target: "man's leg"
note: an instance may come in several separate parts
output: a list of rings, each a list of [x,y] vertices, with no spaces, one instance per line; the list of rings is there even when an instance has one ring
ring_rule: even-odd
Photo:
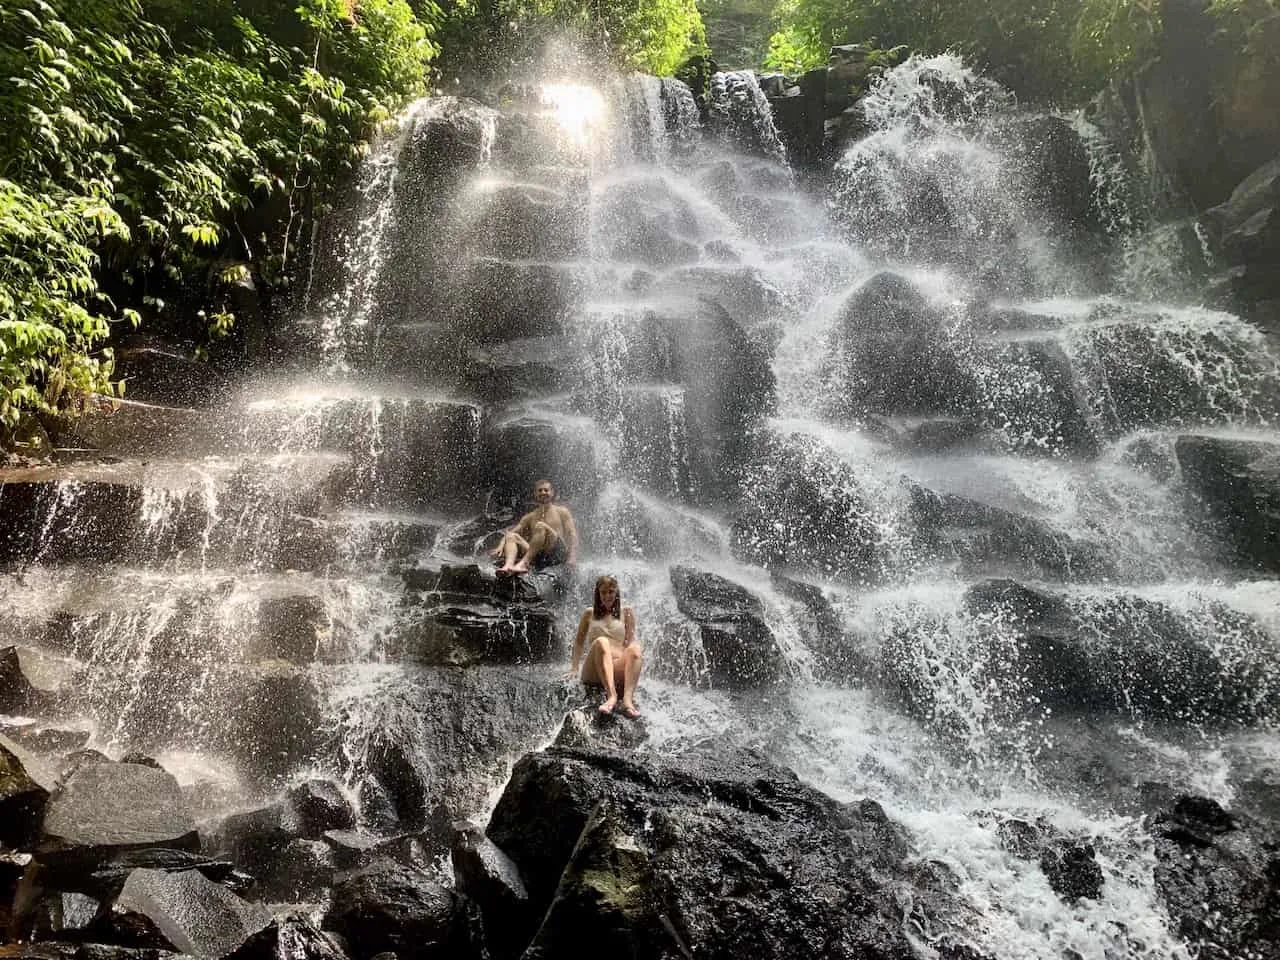
[[[634,642],[625,648],[622,658],[623,686],[622,707],[624,713],[631,717],[639,714],[634,702],[634,694],[643,664],[642,650],[639,644]]]
[[[515,560],[521,549],[527,549],[530,545],[518,534],[512,531],[506,534],[500,546],[502,556],[504,561],[503,565],[499,568],[499,572],[516,572]]]
[[[553,546],[558,537],[554,530],[544,522],[538,522],[534,526],[527,550],[522,557],[512,568],[513,572],[523,573],[529,571],[530,565],[535,559]]]

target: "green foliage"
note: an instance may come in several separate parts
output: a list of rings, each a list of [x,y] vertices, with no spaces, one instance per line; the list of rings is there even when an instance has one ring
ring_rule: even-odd
[[[405,99],[425,89],[428,65],[437,51],[430,34],[440,10],[427,1],[422,22],[402,0],[303,0],[296,9],[263,0],[155,0],[144,9],[138,0],[10,0],[0,7],[0,114],[11,119],[0,131],[0,423],[12,426],[24,412],[65,408],[89,393],[111,393],[111,356],[104,347],[112,326],[182,309],[161,291],[198,289],[206,300],[248,275],[249,261],[260,280],[283,276],[306,205],[351,169],[373,127]],[[235,318],[217,308],[197,336],[226,336]],[[110,275],[115,303],[98,285]]]
[[[771,41],[769,63],[780,68],[806,69],[824,62],[831,45],[865,41],[885,46],[904,44],[923,53],[954,49],[1023,96],[1043,100],[1071,100],[1100,88],[1115,68],[1147,53],[1159,27],[1157,0],[990,0],[980,3],[938,3],[934,0],[781,0],[774,13],[778,29]]]
[[[492,58],[494,45],[551,27],[564,28],[598,42],[627,66],[660,76],[669,76],[687,59],[707,52],[705,28],[695,0],[455,0],[448,9],[442,35],[447,57],[457,65],[465,64],[470,53]]]

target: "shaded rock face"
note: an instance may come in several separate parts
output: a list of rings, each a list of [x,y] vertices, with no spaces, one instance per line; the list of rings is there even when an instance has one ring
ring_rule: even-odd
[[[1183,477],[1211,527],[1231,548],[1237,560],[1258,570],[1272,573],[1280,571],[1280,445],[1264,442],[1226,440],[1200,436],[1178,437],[1175,449]]]
[[[347,954],[331,937],[317,929],[303,916],[288,915],[274,919],[265,927],[250,937],[227,958],[237,960],[346,960]]]
[[[387,951],[405,960],[465,960],[470,957],[481,958],[477,946],[470,942],[471,933],[465,918],[469,906],[457,895],[414,869],[391,863],[380,863],[355,872],[334,886],[332,903],[324,919],[323,928],[342,936],[351,949],[354,960],[367,960]]]
[[[1104,878],[1101,868],[1096,861],[1094,849],[1089,843],[1064,836],[1049,824],[1042,821],[1033,822],[1012,818],[1001,822],[997,828],[1002,845],[1019,858],[1038,862],[1052,889],[1066,902],[1071,903],[1083,898],[1098,900],[1103,895]]]
[[[531,942],[529,957],[587,956],[593,943],[631,944],[634,957],[739,957],[743,955],[884,958],[913,956],[887,885],[906,871],[906,847],[900,833],[875,805],[841,806],[755,754],[720,749],[669,762],[555,747],[520,760],[489,825],[488,834],[517,864],[537,912],[547,912]],[[599,939],[570,942],[575,929],[590,929]],[[943,916],[948,895],[937,894],[933,904]]]
[[[1182,795],[1152,823],[1157,861],[1154,880],[1170,916],[1171,927],[1202,957],[1280,957],[1280,838],[1269,827],[1232,815],[1208,798]]]
[[[519,955],[525,945],[523,938],[536,920],[531,914],[529,895],[515,863],[484,834],[482,828],[470,822],[460,822],[455,828],[451,857],[457,889],[475,902],[483,919],[487,944],[495,960]]]
[[[772,631],[764,621],[761,601],[743,587],[714,574],[677,566],[671,569],[670,578],[680,611],[699,625],[709,677],[713,685],[735,689],[748,688],[776,682],[783,674],[785,662]]]

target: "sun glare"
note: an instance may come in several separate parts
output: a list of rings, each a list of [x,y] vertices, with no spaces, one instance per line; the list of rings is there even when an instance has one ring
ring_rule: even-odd
[[[548,108],[547,113],[553,117],[568,137],[577,146],[584,148],[603,123],[607,112],[605,100],[596,89],[578,84],[554,83],[542,85],[542,102]]]

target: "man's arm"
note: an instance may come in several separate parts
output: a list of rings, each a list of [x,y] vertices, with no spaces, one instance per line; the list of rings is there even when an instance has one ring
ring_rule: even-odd
[[[571,657],[571,671],[575,676],[578,672],[592,613],[592,610],[585,610],[582,615],[573,645]]]
[[[577,564],[579,539],[575,521],[571,512],[568,508],[562,508],[564,512],[563,523],[566,543],[568,550],[567,563],[572,566]]]

